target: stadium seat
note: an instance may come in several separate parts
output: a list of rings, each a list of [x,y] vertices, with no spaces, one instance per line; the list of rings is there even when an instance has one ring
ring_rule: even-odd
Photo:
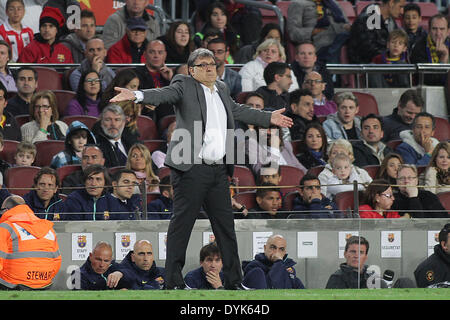
[[[435,117],[436,123],[436,127],[434,133],[434,137],[440,141],[445,141],[450,140],[450,125],[448,121],[448,120],[439,117]]]
[[[304,175],[303,171],[296,167],[286,165],[282,165],[280,166],[281,174],[281,180],[279,185],[282,186],[298,186],[301,179]],[[280,190],[283,194],[297,190],[296,187],[292,187],[288,188],[281,188]]]
[[[159,139],[158,133],[157,130],[155,123],[151,118],[146,116],[140,115],[137,120],[137,126],[140,136],[140,140],[150,140]]]
[[[419,165],[421,166],[416,166],[418,174],[419,177],[422,173],[426,172],[425,171],[427,166],[425,165]]]
[[[256,184],[255,182],[255,178],[252,172],[248,167],[242,166],[237,165],[235,166],[234,167],[234,171],[233,178],[236,182],[238,187],[239,186],[255,186]],[[253,191],[256,189],[252,188],[240,188],[235,191],[238,193],[246,191]]]
[[[61,183],[64,179],[67,176],[74,172],[82,169],[81,165],[77,164],[75,165],[67,165],[60,167],[57,169],[57,173]]]
[[[350,23],[354,23],[353,22],[356,18],[356,14],[354,8],[353,9],[353,4],[349,1],[337,1],[338,4],[342,9],[344,13],[347,17]]]
[[[353,191],[344,191],[346,192],[341,192],[336,194],[335,199],[336,204],[339,210],[345,213],[348,209],[353,210],[354,208],[354,196]]]
[[[112,176],[118,171],[122,169],[125,169],[125,166],[114,166],[116,167],[112,167],[108,169],[108,172],[110,176]]]
[[[300,148],[302,140],[292,140],[291,143],[293,151],[293,154],[296,155],[300,153]]]
[[[234,199],[239,203],[246,206],[247,209],[252,209],[257,207],[256,196],[256,192],[254,191],[247,191],[243,192],[237,193],[234,195]]]
[[[275,11],[261,8],[259,8],[260,12],[261,12],[262,18],[263,26],[269,23],[273,23],[278,24],[279,22],[279,21],[275,13]],[[269,1],[261,1],[261,3],[264,3],[269,5],[273,5],[274,4]]]
[[[39,167],[50,166],[53,156],[65,149],[65,142],[62,140],[47,140],[45,141],[39,141],[35,143],[36,149],[36,156],[35,160],[34,165]]]
[[[176,121],[176,116],[174,115],[168,115],[166,116],[165,116],[158,121],[158,129],[161,136],[164,131],[164,130],[168,128],[168,127],[172,122]]]
[[[391,148],[391,149],[395,151],[396,147],[403,142],[401,139],[397,139],[399,140],[392,140],[387,142],[386,145]]]
[[[356,88],[356,80],[355,80],[358,75],[352,74],[342,74],[341,76],[340,74],[341,83],[341,87],[346,88]],[[348,50],[347,45],[343,45],[341,48],[340,59],[340,63],[343,64],[348,64],[350,63],[348,55]]]
[[[244,91],[242,92],[241,92],[237,95],[236,100],[237,103],[244,104],[248,95],[251,92],[249,91]]]
[[[62,78],[61,76],[55,69],[46,67],[38,66],[33,66],[33,68],[37,71],[38,75],[38,81],[37,90],[35,91],[50,90],[63,90],[62,85]]]
[[[31,119],[30,115],[17,115],[19,116],[15,116],[15,119],[19,127],[28,122],[32,120]]]
[[[69,125],[74,121],[79,121],[83,123],[84,123],[91,131],[93,126],[98,120],[98,118],[93,116],[83,115],[74,115],[72,116],[66,116],[61,119],[61,121],[65,122],[68,126]]]
[[[143,144],[149,149],[150,153],[152,153],[156,150],[160,149],[166,142],[165,140],[142,140]]]
[[[14,140],[4,140],[3,143],[4,146],[2,151],[0,153],[0,158],[10,164],[11,164],[15,163],[14,156],[19,142]]]
[[[153,201],[159,198],[160,197],[160,193],[158,192],[147,192],[147,204],[148,204]]]
[[[379,111],[378,106],[376,99],[373,95],[369,93],[357,92],[352,92],[358,100],[359,104],[359,112],[356,114],[362,117],[368,114],[373,113],[377,115],[379,115]]]
[[[21,196],[29,192],[33,185],[33,180],[35,176],[41,168],[36,166],[21,166],[19,167],[11,167],[6,171],[6,175],[4,180],[6,186],[11,194],[15,194]]]
[[[356,16],[359,16],[364,9],[367,5],[376,3],[380,3],[381,2],[365,1],[359,1],[355,3],[355,6]]]
[[[307,172],[308,174],[312,174],[316,176],[318,176],[322,171],[325,167],[326,166],[317,166],[309,168]]]
[[[69,69],[64,71],[62,78],[62,84],[63,90],[76,90],[76,88],[74,88],[72,89],[70,85],[70,76],[72,73],[78,67],[73,67]]]
[[[437,196],[439,199],[444,208],[447,210],[449,215],[450,215],[450,191],[446,191],[448,192],[442,192],[437,194]]]
[[[326,120],[327,120],[327,115],[319,115],[315,117],[317,117],[317,118],[321,124]]]
[[[283,200],[282,210],[287,211],[292,211],[293,206],[293,202],[299,193],[298,191],[291,191],[284,195]]]
[[[159,168],[158,172],[158,176],[160,180],[166,176],[170,175],[170,168],[168,167],[162,166],[164,167]]]
[[[367,165],[369,166],[364,166],[363,169],[367,171],[371,177],[372,179],[376,179],[375,178],[380,168],[380,165]]]
[[[426,27],[427,32],[428,30],[428,23],[430,18],[435,15],[439,13],[437,6],[434,2],[414,2],[420,7],[421,11],[421,19],[422,17],[421,26],[425,25]]]
[[[72,91],[66,90],[52,90],[56,97],[58,108],[59,117],[60,119],[64,117],[66,108],[70,100],[71,100],[76,97],[76,93]]]

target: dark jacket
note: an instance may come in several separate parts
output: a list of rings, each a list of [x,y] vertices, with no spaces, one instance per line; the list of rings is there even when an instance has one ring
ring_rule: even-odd
[[[12,116],[25,115],[29,115],[29,103],[24,100],[17,94],[15,96],[8,100],[8,104],[5,108],[5,112],[9,112]]]
[[[2,128],[2,126],[0,126],[0,131],[3,135],[3,139],[8,140],[13,140],[21,142],[22,140],[21,130],[14,117],[11,113],[5,110],[3,114],[6,118]]]
[[[319,160],[314,157],[312,153],[308,150],[303,150],[305,151],[302,151],[298,154],[296,156],[299,161],[305,168],[309,169],[316,166],[322,166],[326,165],[326,160],[322,158],[323,159],[325,163],[320,162]]]
[[[3,177],[3,184],[5,184],[6,175],[6,171],[12,166],[4,160],[0,159],[0,172]]]
[[[121,164],[115,152],[114,146],[110,143],[108,138],[105,135],[101,127],[100,120],[93,125],[92,131],[96,137],[97,143],[102,151],[105,159],[105,167],[109,168],[117,166],[123,166],[126,164]],[[121,140],[124,146],[127,153],[130,148],[134,143],[138,142],[138,138],[134,135],[131,134],[129,129],[125,126],[121,136]]]
[[[368,5],[355,20],[351,26],[349,42],[348,43],[348,56],[350,60],[350,63],[370,63],[375,56],[381,53],[385,50],[389,33],[386,23],[380,13],[380,26],[369,30],[370,23],[368,23],[369,18],[371,18],[374,11],[369,15],[367,8],[370,6]],[[394,29],[398,28],[397,24],[394,22],[395,26]]]
[[[143,108],[142,115],[151,117],[154,121],[158,121],[162,118],[167,115],[174,115],[174,107],[170,104],[160,104],[153,112],[146,108]],[[153,78],[150,73],[146,66],[140,66],[135,68],[135,71],[139,78],[140,82],[139,88],[140,90],[156,88]],[[160,76],[160,87],[165,87],[170,84],[170,80],[166,80],[164,77]]]
[[[203,267],[200,267],[187,273],[185,277],[184,276],[184,280],[187,286],[193,289],[214,289],[208,281],[207,282],[205,271],[204,273]],[[223,271],[220,271],[219,275],[222,282],[223,285],[224,283],[224,276]]]
[[[358,289],[358,269],[347,265],[346,263],[342,263],[337,271],[333,274],[329,278],[325,288],[328,289]],[[360,288],[367,288],[367,281],[370,276],[367,272],[367,265],[365,265],[361,273],[359,278],[360,284]]]
[[[108,211],[113,213],[114,212],[120,212],[120,214],[110,214],[110,220],[136,220],[136,213],[142,212],[142,203],[140,194],[133,194],[131,198],[123,201],[114,196],[113,194],[109,193],[105,194],[107,202]]]
[[[434,253],[421,263],[418,266],[414,272],[415,279],[418,287],[421,288],[425,288],[431,285],[446,281],[450,281],[450,255],[444,252],[440,244],[436,244],[434,248]]]
[[[64,203],[59,197],[57,193],[53,196],[49,203],[49,205],[45,208],[41,200],[38,196],[35,189],[31,191],[24,195],[23,198],[28,206],[32,209],[36,216],[42,219],[53,220],[60,220],[64,216],[59,215],[64,211]]]
[[[121,279],[118,284],[117,289],[121,289],[123,288],[135,290],[153,290],[164,289],[165,285],[165,268],[157,267],[155,261],[149,270],[147,271],[138,268],[135,264],[131,259],[132,252],[131,250],[120,264],[119,263],[118,270],[124,275]]]
[[[409,213],[412,218],[448,218],[448,214],[445,210],[438,198],[434,193],[425,190],[419,189],[418,192],[418,196],[416,197],[409,198],[400,192],[396,193],[394,202],[391,208],[393,210],[398,211],[400,216],[402,216],[406,213]],[[408,210],[413,210],[412,212],[408,212]]]
[[[254,208],[250,209],[248,215],[247,214],[247,219],[285,219],[288,217],[289,213],[282,212],[278,212],[274,215],[272,215],[266,211],[261,208],[258,205]]]
[[[148,219],[151,220],[159,220],[170,219],[172,215],[173,209],[173,200],[162,195],[161,194],[159,198],[155,200],[154,200],[148,204],[147,209]],[[162,212],[162,214],[157,214],[154,212]]]
[[[256,92],[262,95],[264,100],[264,108],[270,108],[276,110],[283,108],[286,108],[286,110],[290,110],[289,99],[289,93],[285,92],[279,95],[275,90],[271,90],[266,86],[262,86],[257,89]]]
[[[105,273],[101,274],[96,273],[92,268],[91,262],[90,263],[89,257],[80,269],[81,290],[108,290],[109,288],[106,284],[107,276],[113,272],[118,270],[118,264],[113,260],[110,266]]]
[[[322,76],[322,80],[325,81],[326,85],[324,92],[323,92],[327,99],[328,100],[332,100],[334,95],[334,86],[333,82],[332,77],[328,71],[327,72],[326,66],[322,63],[317,62],[314,66],[312,71],[316,71]],[[301,67],[297,61],[294,61],[291,65],[293,71],[298,83],[299,88],[302,88],[303,83],[306,73]]]
[[[313,123],[319,123],[320,125],[320,122],[315,115],[314,115],[312,120],[310,121],[305,119],[298,115],[291,112],[286,112],[286,116],[290,117],[293,121],[293,125],[289,128],[291,137],[291,140],[301,140],[304,138],[305,130],[308,124]]]
[[[401,139],[399,135],[401,131],[405,130],[409,130],[411,129],[411,125],[403,122],[401,118],[398,114],[398,108],[394,108],[391,115],[383,117],[384,127],[384,136],[382,140],[384,142],[388,142],[394,140],[399,140]]]
[[[300,279],[296,276],[296,272],[294,268],[296,262],[285,255],[283,259],[275,262],[274,263],[267,258],[264,253],[259,253],[255,255],[255,259],[251,261],[242,261],[242,268],[244,272],[243,284],[247,287],[259,289],[265,288],[266,289],[303,289],[305,288]],[[259,277],[260,273],[256,269],[262,270],[265,276],[265,283],[261,283],[262,279]]]
[[[374,155],[371,149],[362,141],[359,141],[352,143],[355,162],[353,164],[361,168],[365,166],[372,165],[380,165],[381,163],[378,158]],[[388,153],[392,153],[393,151],[390,147],[386,146],[385,146],[383,150],[383,153],[385,157]]]
[[[301,196],[297,196],[293,202],[293,211],[314,211],[312,212],[296,212],[295,215],[301,215],[301,218],[317,218],[321,219],[326,218],[338,218],[342,217],[342,215],[335,203],[323,195],[321,200],[317,199],[313,199],[310,203],[306,203]]]
[[[109,211],[107,198],[104,194],[100,198],[96,199],[89,195],[85,189],[80,189],[82,190],[77,190],[69,194],[67,198],[64,202],[64,212],[69,213],[77,213],[67,215],[65,220],[110,220]]]
[[[407,31],[408,39],[408,52],[412,52],[414,48],[417,43],[422,37],[426,37],[428,35],[426,30],[423,27],[419,26],[416,32],[417,33],[414,33],[410,31],[405,29],[406,33]]]
[[[68,195],[78,189],[72,188],[75,187],[83,187],[84,189],[84,183],[83,172],[80,168],[80,170],[75,171],[70,174],[63,179],[62,184],[62,189],[61,193]]]

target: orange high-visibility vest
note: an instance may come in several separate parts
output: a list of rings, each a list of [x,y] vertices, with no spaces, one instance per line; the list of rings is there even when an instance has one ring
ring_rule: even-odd
[[[24,285],[36,289],[45,287],[51,284],[53,279],[59,271],[61,264],[61,257],[55,231],[53,229],[53,222],[36,217],[31,209],[26,205],[18,205],[4,213],[0,219],[0,284],[10,288],[14,288],[18,285]]]

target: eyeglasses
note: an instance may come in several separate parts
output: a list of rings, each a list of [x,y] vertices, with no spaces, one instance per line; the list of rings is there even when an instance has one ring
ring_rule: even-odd
[[[304,83],[307,84],[311,85],[314,84],[320,84],[324,82],[321,80],[305,80]]]
[[[417,178],[418,177],[414,176],[410,176],[406,177],[399,177],[396,179],[400,181],[413,180]]]
[[[93,84],[92,83],[96,84],[94,83],[99,83],[102,81],[98,78],[87,78],[89,79],[85,79],[85,82]]]
[[[48,105],[35,105],[35,109],[40,109],[49,110],[51,107]]]
[[[394,196],[393,194],[388,194],[382,193],[380,194],[390,199],[392,198],[393,200]]]
[[[316,190],[320,190],[321,188],[321,186],[305,186],[304,188],[307,190],[313,190],[315,188]]]
[[[194,67],[198,67],[202,69],[205,69],[209,67],[214,68],[215,68],[218,66],[214,63],[207,64],[205,63],[200,63],[202,64],[198,64],[194,65]]]

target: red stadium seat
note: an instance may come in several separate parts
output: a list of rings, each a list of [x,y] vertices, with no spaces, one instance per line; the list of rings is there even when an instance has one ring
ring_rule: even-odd
[[[52,90],[56,97],[58,108],[59,117],[62,118],[65,116],[65,111],[69,101],[75,98],[76,94],[75,92],[67,90]],[[40,82],[40,77],[39,80]]]
[[[450,140],[450,125],[447,119],[442,118],[438,117],[435,117],[436,123],[436,127],[434,133],[434,137],[440,141],[445,141]]]
[[[31,121],[31,117],[28,115],[18,115],[20,116],[15,116],[15,119],[19,127],[20,127],[24,124],[30,121]]]
[[[308,174],[312,174],[316,176],[318,176],[322,171],[325,167],[326,166],[317,166],[309,168],[307,172]]]
[[[37,71],[38,75],[38,81],[37,90],[35,91],[50,90],[62,90],[62,78],[61,76],[55,69],[46,67],[38,66],[33,66],[33,68]]]
[[[437,194],[437,196],[443,206],[448,212],[449,216],[450,214],[450,191],[445,191],[447,192],[442,192]]]
[[[356,14],[352,4],[350,1],[338,1],[337,3],[342,9],[344,13],[347,17],[350,23],[354,23],[353,22],[356,18]]]
[[[122,169],[125,169],[125,166],[114,166],[116,167],[112,167],[108,169],[108,172],[110,176],[112,176],[118,171]]]
[[[302,140],[292,140],[291,143],[293,150],[294,155],[296,155],[300,153],[300,148]]]
[[[69,125],[74,121],[79,121],[83,123],[84,123],[91,131],[93,126],[98,120],[98,118],[93,116],[83,115],[74,115],[72,116],[66,116],[61,119],[61,121],[65,122],[68,126]]]
[[[236,100],[237,103],[244,104],[247,98],[247,97],[251,91],[243,91],[245,92],[241,92],[237,95]]]
[[[64,71],[62,78],[62,84],[63,90],[73,90],[71,91],[78,89],[76,88],[71,88],[70,83],[70,76],[72,73],[77,67],[73,67],[69,69]]]
[[[77,165],[68,165],[60,167],[57,169],[57,173],[61,183],[64,179],[64,178],[74,172],[82,169],[81,165]]]
[[[235,167],[234,165],[234,171],[233,178],[236,182],[238,187],[247,186],[254,186],[256,185],[255,181],[255,177],[250,169],[244,166],[240,166],[236,165]],[[240,189],[235,189],[237,193],[243,192],[246,191],[251,191],[256,190],[253,188],[238,188]]]
[[[157,130],[155,123],[151,118],[146,116],[140,115],[137,120],[137,126],[140,136],[140,140],[150,140],[159,139],[158,133]]]
[[[234,199],[239,203],[246,206],[247,209],[257,208],[256,196],[256,192],[254,191],[247,191],[245,192],[236,193],[234,196]]]
[[[261,12],[263,25],[265,25],[269,23],[273,23],[278,24],[279,22],[279,21],[275,13],[275,11],[261,8],[259,8],[260,12]],[[273,5],[274,4],[269,1],[261,1],[261,3],[264,3],[269,5]]]
[[[341,76],[340,74],[341,82],[341,87],[346,88],[356,88],[356,80],[357,75],[353,74],[342,74]],[[348,51],[347,45],[343,45],[341,48],[340,59],[340,63],[343,64],[348,64],[350,63],[348,55]]]
[[[385,144],[393,150],[395,151],[396,147],[404,141],[401,140],[393,140],[389,141]]]
[[[162,135],[162,134],[167,127],[173,122],[176,121],[176,116],[174,115],[168,115],[166,116],[165,116],[161,119],[158,122],[158,127],[160,135]]]
[[[10,193],[15,194],[21,196],[29,192],[33,185],[33,180],[35,176],[40,170],[42,168],[35,166],[22,166],[18,167],[10,167],[6,172],[5,180],[5,184],[8,189]]]
[[[343,212],[345,212],[349,209],[354,211],[354,196],[353,191],[344,191],[346,192],[341,192],[336,194],[335,199],[336,204],[339,210]]]
[[[286,193],[283,198],[283,203],[282,210],[287,211],[292,211],[293,206],[293,202],[299,193],[298,191],[294,191]]]
[[[166,142],[165,140],[142,140],[143,144],[149,149],[150,153],[152,153],[156,150],[160,149]]]
[[[281,174],[281,180],[279,185],[282,186],[298,186],[302,177],[304,176],[304,172],[298,168],[292,166],[282,165],[280,166]],[[283,194],[297,190],[296,187],[292,187],[288,188],[280,188],[280,190]]]
[[[369,166],[364,166],[363,169],[367,171],[371,177],[372,179],[376,179],[375,178],[380,168],[380,165],[367,165]]]
[[[368,114],[373,113],[377,115],[379,115],[379,111],[378,106],[376,99],[372,94],[368,93],[356,92],[352,92],[358,100],[359,104],[359,112],[356,114],[362,117]]]
[[[16,163],[15,162],[14,157],[17,147],[19,143],[18,141],[10,140],[4,140],[3,143],[4,146],[2,151],[0,153],[0,158],[10,164]]]
[[[366,6],[368,6],[370,4],[379,3],[381,2],[365,1],[357,1],[355,5],[356,16],[359,16]]]
[[[148,204],[153,201],[159,198],[160,197],[160,193],[158,192],[147,192],[147,204]]]
[[[327,120],[327,115],[318,115],[320,116],[316,116],[319,121],[321,124],[326,120]]]
[[[34,164],[36,166],[42,167],[46,166],[50,166],[53,156],[65,149],[65,142],[61,140],[48,140],[44,141],[39,141],[35,143],[36,149],[36,158]]]
[[[159,168],[158,172],[158,176],[160,179],[160,180],[166,176],[170,175],[170,168],[168,167],[162,166],[164,167]]]

